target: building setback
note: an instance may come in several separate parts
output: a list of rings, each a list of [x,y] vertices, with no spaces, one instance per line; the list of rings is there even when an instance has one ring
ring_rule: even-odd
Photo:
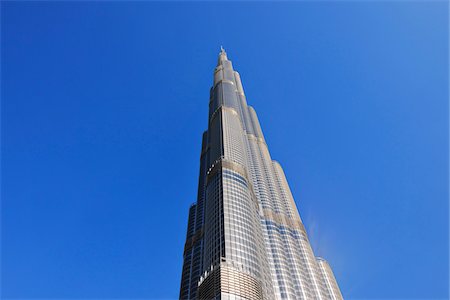
[[[221,49],[214,73],[214,83],[210,91],[208,131],[203,132],[197,202],[190,207],[180,290],[180,299],[269,299],[343,299],[331,268],[325,260],[315,257],[282,168],[278,162],[272,160],[259,123],[255,110],[247,104],[239,74],[233,70],[232,64],[225,51]]]

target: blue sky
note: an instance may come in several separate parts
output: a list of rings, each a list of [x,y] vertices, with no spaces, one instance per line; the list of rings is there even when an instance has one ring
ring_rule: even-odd
[[[329,260],[346,299],[439,299],[448,297],[449,238],[448,225],[448,136],[448,5],[445,1],[317,2],[278,3],[134,2],[1,2],[1,179],[1,297],[8,298],[115,298],[175,299],[178,294],[188,207],[196,198],[201,135],[206,126],[209,91],[220,45],[224,46],[236,69],[240,72],[249,104],[253,105],[258,113],[272,156],[283,166],[316,254]]]

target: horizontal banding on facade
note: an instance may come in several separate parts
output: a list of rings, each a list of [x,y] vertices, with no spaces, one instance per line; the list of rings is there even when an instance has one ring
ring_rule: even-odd
[[[248,133],[247,132],[247,136],[249,140],[254,140],[263,144],[266,146],[267,146],[267,145],[264,139],[260,137],[255,136],[254,134]]]
[[[248,179],[248,174],[245,168],[239,164],[221,157],[221,158],[216,161],[211,167],[207,173],[206,181],[205,186],[207,186],[209,181],[220,171],[221,172],[224,168],[235,172],[242,176],[245,180],[247,184],[250,194],[250,198],[253,200],[259,210],[259,204],[256,196],[254,191],[252,182]]]
[[[257,279],[250,275],[239,271],[234,268],[223,263],[221,263],[210,272],[204,280],[200,282],[198,290],[198,299],[205,300],[213,299],[221,293],[226,293],[235,295],[250,300],[263,300],[263,295],[261,283]]]
[[[213,89],[220,83],[231,83],[229,84],[235,85],[235,84],[232,80],[226,79],[220,79],[219,81],[214,84]]]
[[[293,229],[299,230],[305,234],[305,236],[307,236],[305,228],[303,224],[300,220],[296,218],[294,219],[287,216],[286,215],[277,213],[269,209],[264,209],[263,211],[264,215],[263,219],[271,221],[279,225],[283,225]]]
[[[244,177],[248,184],[250,182],[248,178],[247,173],[244,167],[241,166],[241,165],[231,161],[221,158],[215,162],[207,174],[206,185],[208,184],[208,180],[210,180],[217,172],[222,170],[222,168],[230,169],[231,170],[236,172],[242,176],[243,177]]]
[[[239,115],[236,109],[232,108],[227,106],[221,105],[212,113],[209,121],[210,125],[214,120],[215,118],[220,112],[224,111],[228,111],[235,115]]]

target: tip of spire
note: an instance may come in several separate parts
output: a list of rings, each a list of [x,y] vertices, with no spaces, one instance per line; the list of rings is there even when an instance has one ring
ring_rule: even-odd
[[[224,46],[220,46],[220,50],[221,50],[219,54],[218,63],[218,65],[221,65],[223,61],[227,61],[228,60],[227,55],[223,47]]]

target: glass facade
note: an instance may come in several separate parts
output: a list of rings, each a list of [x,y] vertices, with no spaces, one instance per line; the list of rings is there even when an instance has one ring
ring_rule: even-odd
[[[222,48],[214,74],[214,81],[210,92],[208,129],[203,135],[200,162],[200,169],[197,202],[190,207],[184,255],[180,293],[180,299],[343,299],[336,280],[328,263],[322,259],[315,257],[310,244],[281,165],[271,158],[256,112],[247,103],[239,74],[235,71]]]

